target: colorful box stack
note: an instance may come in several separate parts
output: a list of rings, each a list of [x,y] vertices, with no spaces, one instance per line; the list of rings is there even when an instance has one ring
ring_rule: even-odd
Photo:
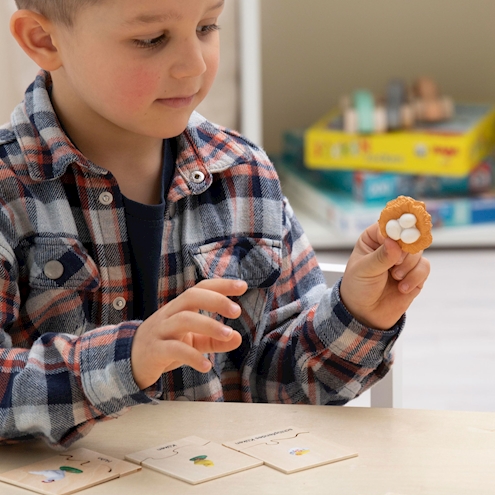
[[[493,151],[495,144],[495,107],[490,105],[476,104],[456,104],[454,116],[450,120],[433,123],[420,123],[407,130],[366,134],[348,133],[342,129],[342,118],[339,111],[330,113],[308,129],[305,134],[305,163],[308,168],[325,169],[358,169],[408,174],[465,176],[482,160]]]
[[[379,167],[361,167],[362,162],[353,167],[347,162],[339,169],[337,159],[316,162],[313,155],[315,148],[314,128],[319,128],[318,133],[323,132],[321,122],[309,129],[297,129],[285,131],[283,138],[283,149],[280,157],[274,159],[281,178],[283,190],[294,205],[307,211],[315,218],[331,224],[348,237],[357,236],[368,226],[377,220],[386,202],[402,194],[424,201],[431,215],[434,227],[451,227],[490,222],[495,222],[495,160],[493,156],[495,145],[495,111],[486,105],[482,113],[479,105],[457,105],[456,116],[448,128],[447,123],[430,126],[436,130],[429,137],[438,141],[430,146],[450,148],[453,155],[458,155],[451,140],[448,145],[446,139],[456,137],[458,142],[469,141],[471,148],[462,161],[449,162],[453,166],[445,174],[419,173],[417,163],[409,167],[403,162],[399,174],[396,170],[396,162],[381,162]],[[381,136],[345,136],[349,140],[347,158],[351,156],[352,141],[372,140]],[[388,135],[388,139],[397,138],[399,143],[404,143],[405,131]],[[438,126],[451,131],[439,134]],[[395,154],[401,149],[401,145],[394,145]],[[338,131],[326,129],[330,136]],[[478,112],[479,119],[472,118]],[[462,115],[471,117],[462,119]],[[449,163],[444,160],[443,166]],[[490,131],[488,123],[493,127]],[[328,144],[331,138],[327,136]]]

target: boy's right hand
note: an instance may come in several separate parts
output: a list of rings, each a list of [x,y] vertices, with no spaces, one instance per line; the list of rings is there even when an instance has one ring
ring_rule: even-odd
[[[135,381],[142,390],[154,384],[162,374],[184,365],[188,365],[200,372],[208,372],[211,368],[211,362],[204,357],[204,353],[228,352],[238,347],[241,343],[242,339],[239,333],[208,316],[199,313],[200,310],[218,314],[230,319],[240,317],[241,307],[229,299],[228,296],[241,296],[247,289],[247,285],[243,280],[220,279],[209,279],[202,281],[159,309],[140,325],[134,337],[131,352],[131,365]]]

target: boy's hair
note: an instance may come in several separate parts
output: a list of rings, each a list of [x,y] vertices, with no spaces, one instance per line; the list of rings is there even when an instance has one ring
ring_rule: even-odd
[[[51,20],[68,26],[72,26],[76,13],[83,7],[95,4],[102,0],[14,0],[19,9],[26,9],[34,11],[46,17]]]

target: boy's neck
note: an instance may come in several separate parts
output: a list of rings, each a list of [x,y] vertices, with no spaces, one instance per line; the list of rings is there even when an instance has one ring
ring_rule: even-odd
[[[161,175],[163,162],[163,139],[136,134],[118,127],[95,113],[89,111],[87,107],[71,99],[70,94],[64,94],[63,85],[58,86],[54,85],[51,94],[52,103],[59,119],[71,140],[83,154],[87,158],[97,165],[110,171],[116,178],[122,193],[129,198],[135,201],[147,204],[157,204],[160,200]]]

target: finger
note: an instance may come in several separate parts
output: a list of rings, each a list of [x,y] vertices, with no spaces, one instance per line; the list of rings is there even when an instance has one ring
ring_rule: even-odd
[[[165,316],[168,317],[182,311],[191,311],[196,312],[200,310],[206,311],[212,313],[217,313],[228,318],[237,318],[241,312],[240,306],[228,298],[228,295],[232,296],[240,295],[246,291],[245,282],[241,283],[245,285],[238,286],[226,284],[199,284],[187,290],[176,298],[161,308]],[[220,293],[218,290],[213,290],[212,287],[222,289],[228,292],[227,294]]]
[[[414,268],[410,271],[407,274],[399,284],[399,291],[405,294],[410,294],[414,291],[421,290],[430,272],[430,265],[428,260],[424,258],[421,258]]]
[[[178,364],[188,366],[200,372],[205,373],[211,369],[211,362],[198,350],[178,340],[173,340],[169,341],[157,341],[155,349],[155,354],[161,358],[163,372],[170,370],[172,363]]]
[[[392,277],[396,280],[401,280],[421,261],[422,257],[422,250],[421,252],[413,255],[412,254],[404,253],[404,255],[398,263],[391,270]]]
[[[222,341],[210,338],[203,335],[194,334],[192,341],[192,346],[199,351],[203,353],[216,353],[229,352],[239,347],[242,342],[242,338],[240,334],[236,331],[232,331],[231,338],[227,341]]]
[[[382,235],[379,228],[378,221],[367,228],[362,234],[359,238],[354,249],[363,254],[372,252],[379,248],[383,243],[385,238]]]
[[[375,250],[367,255],[363,260],[366,259],[366,263],[361,263],[361,275],[367,277],[372,277],[380,275],[386,272],[398,262],[402,255],[402,251],[399,245],[391,239],[387,238],[384,239],[384,243]]]
[[[240,279],[215,278],[211,279],[206,279],[199,282],[195,287],[211,290],[217,292],[226,296],[239,296],[245,293],[247,289],[247,283]]]
[[[387,238],[382,235],[378,222],[376,222],[367,228],[364,233],[361,240],[372,252],[378,249],[380,245],[384,244]],[[407,252],[402,251],[400,257],[395,264],[398,265],[402,264],[408,255]]]
[[[404,261],[409,255],[409,253],[402,251],[401,257],[399,259],[396,263],[396,265],[401,265]]]
[[[157,336],[162,340],[183,338],[186,334],[190,333],[203,335],[221,341],[229,341],[232,337],[233,332],[232,328],[208,316],[200,314],[196,312],[188,311],[181,311],[164,320],[159,327]]]

